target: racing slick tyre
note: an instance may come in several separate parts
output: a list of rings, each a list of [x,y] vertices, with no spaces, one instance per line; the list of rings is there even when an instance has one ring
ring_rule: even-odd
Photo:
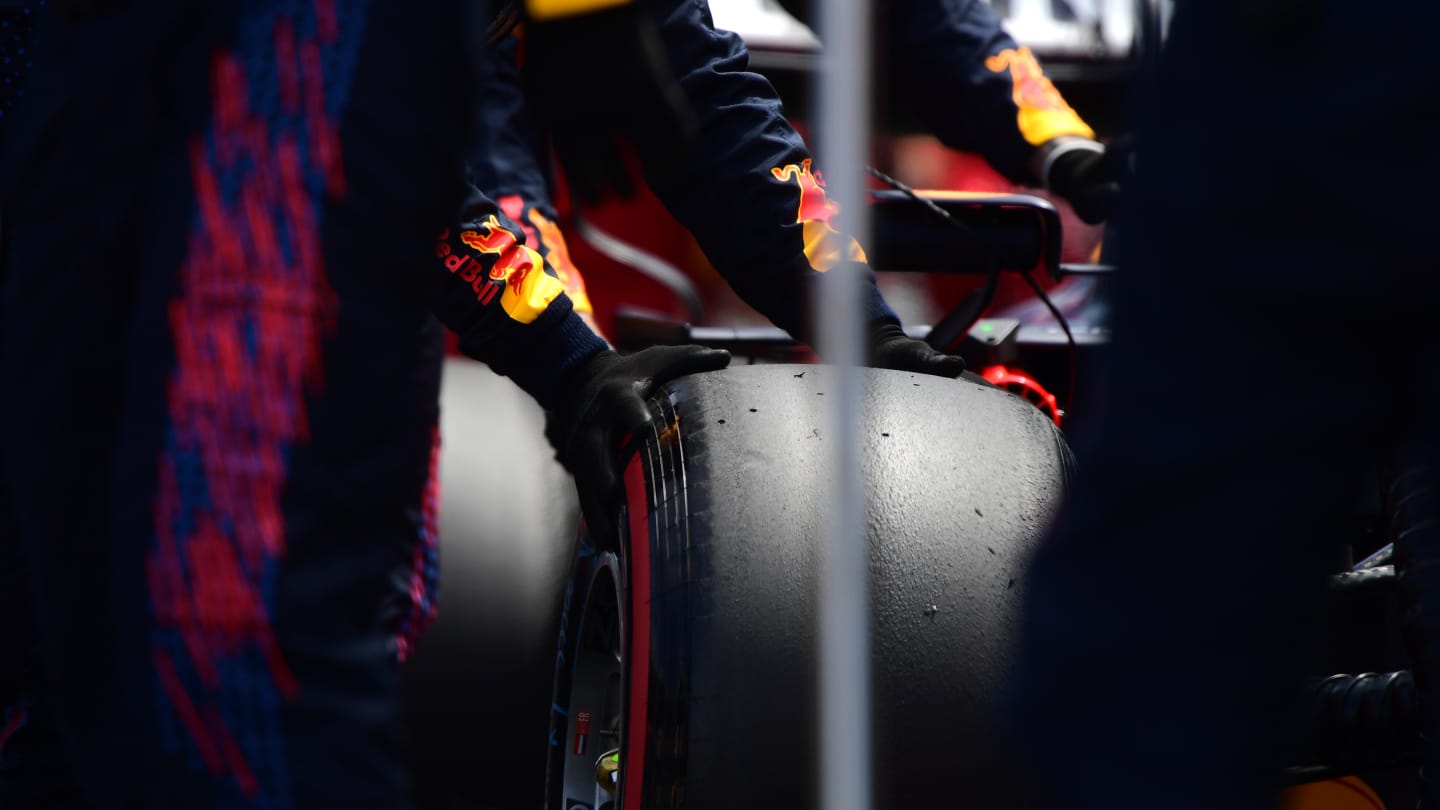
[[[636,440],[624,468],[623,538],[579,538],[563,605],[551,719],[545,807],[552,809],[815,807],[817,568],[827,500],[824,401],[834,371],[823,366],[751,365],[680,379],[653,398],[654,430]],[[867,369],[862,436],[871,566],[876,806],[1028,807],[998,732],[997,712],[1020,608],[1022,571],[1061,497],[1069,454],[1052,422],[1020,398],[974,382]]]
[[[446,358],[441,397],[441,554],[440,611],[403,671],[406,717],[410,734],[417,810],[507,810],[536,807],[543,794],[545,740],[560,606],[580,511],[572,480],[558,463],[544,433],[544,413],[535,401],[509,380],[466,358]]]

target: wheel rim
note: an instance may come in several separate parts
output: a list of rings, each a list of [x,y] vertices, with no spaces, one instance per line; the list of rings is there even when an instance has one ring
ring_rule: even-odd
[[[617,806],[618,778],[609,789],[601,785],[601,759],[619,749],[623,729],[624,691],[624,624],[620,593],[618,561],[613,554],[605,553],[595,571],[582,612],[574,648],[573,672],[566,704],[569,710],[566,725],[564,766],[562,781],[564,810],[587,807],[602,810]]]

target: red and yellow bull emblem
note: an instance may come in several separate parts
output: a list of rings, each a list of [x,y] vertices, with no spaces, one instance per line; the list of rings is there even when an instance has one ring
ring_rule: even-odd
[[[843,259],[863,263],[868,261],[863,249],[853,238],[842,239],[841,234],[830,225],[830,220],[840,213],[839,206],[828,198],[824,191],[823,177],[817,172],[812,172],[812,159],[805,159],[799,164],[791,164],[770,169],[772,174],[781,183],[795,182],[800,193],[796,222],[803,227],[804,251],[811,267],[818,272],[827,271]]]
[[[544,263],[539,254],[519,242],[514,233],[501,226],[496,216],[490,215],[479,228],[460,231],[458,237],[460,243],[484,256],[494,256],[487,272],[481,261],[454,250],[448,240],[449,230],[442,233],[435,252],[449,270],[470,284],[481,304],[487,305],[498,296],[502,308],[510,318],[521,323],[532,323],[564,290],[557,279],[544,272]]]
[[[583,277],[578,270],[568,252],[568,246],[558,224],[532,206],[528,206],[520,195],[505,195],[496,200],[504,214],[524,227],[528,242],[537,246],[550,268],[554,270],[572,304],[574,311],[583,314],[592,313],[593,309]]]
[[[1013,85],[1012,98],[1018,109],[1017,117],[1019,130],[1027,142],[1037,146],[1062,135],[1076,135],[1088,138],[1094,138],[1094,132],[1065,101],[1049,79],[1028,47],[1006,49],[986,59],[986,67],[996,73],[1010,72]]]

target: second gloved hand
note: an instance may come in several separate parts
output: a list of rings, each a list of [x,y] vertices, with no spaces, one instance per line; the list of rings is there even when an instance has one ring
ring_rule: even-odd
[[[1099,224],[1109,218],[1120,192],[1121,152],[1108,152],[1098,144],[1085,141],[1085,148],[1068,148],[1053,159],[1044,179],[1048,188],[1069,202],[1082,221],[1091,224]]]
[[[607,539],[614,536],[613,508],[620,491],[619,448],[623,437],[649,428],[651,418],[647,400],[664,384],[681,376],[724,368],[731,358],[728,352],[697,346],[659,346],[624,356],[609,350],[598,353],[575,371],[562,387],[558,405],[547,414],[546,433],[560,460],[575,478],[583,511],[592,537]]]
[[[960,376],[966,369],[966,363],[962,357],[941,353],[923,341],[907,336],[901,326],[893,321],[885,320],[871,328],[867,362],[871,367],[914,372],[952,378]]]

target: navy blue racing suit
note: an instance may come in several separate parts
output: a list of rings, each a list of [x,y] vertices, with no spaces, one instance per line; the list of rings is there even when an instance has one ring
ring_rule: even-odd
[[[32,84],[5,134],[0,196],[5,225],[0,296],[0,537],[24,569],[37,668],[25,725],[9,737],[0,787],[4,807],[287,808],[397,808],[409,800],[398,714],[398,668],[434,608],[437,389],[442,346],[436,312],[466,348],[549,405],[559,378],[601,348],[513,222],[463,179],[474,75],[472,32],[482,27],[459,2],[427,4],[424,15],[396,0],[285,0],[214,2],[141,0],[73,21],[45,19]]]
[[[518,37],[508,35],[481,54],[480,71],[484,91],[479,98],[473,144],[467,153],[475,184],[492,196],[506,214],[526,231],[527,243],[537,249],[556,272],[577,313],[593,312],[584,280],[569,255],[569,249],[557,222],[558,216],[552,194],[554,178],[547,156],[545,138],[524,99],[518,54]]]
[[[28,686],[36,677],[34,655],[33,624],[27,589],[20,571],[21,564],[7,512],[0,507],[0,650],[5,660],[0,665],[0,783],[6,778],[5,773],[13,767],[14,757],[5,754],[11,740],[29,724]],[[34,58],[35,42],[34,29],[44,0],[3,0],[0,4],[0,143],[24,93],[25,81]],[[0,242],[3,242],[3,214],[0,214]],[[0,486],[0,504],[6,497]]]

